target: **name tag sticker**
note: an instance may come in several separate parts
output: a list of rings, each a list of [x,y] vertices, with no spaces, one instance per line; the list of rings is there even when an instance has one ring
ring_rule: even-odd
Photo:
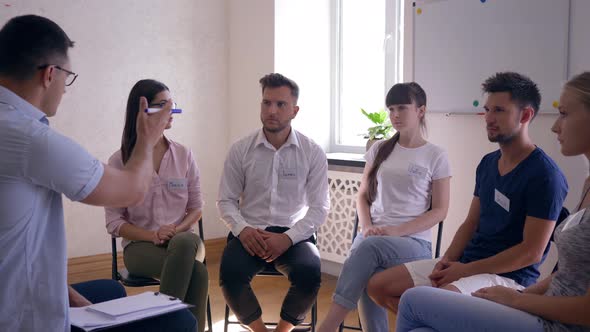
[[[562,230],[563,231],[567,230],[580,224],[580,223],[585,211],[585,209],[583,209],[571,215],[562,222],[564,222],[564,226]]]
[[[415,176],[421,178],[426,178],[427,176],[428,171],[427,168],[411,163],[410,163],[408,167],[408,174],[412,176]]]
[[[282,168],[279,174],[282,179],[296,179],[297,174],[296,173],[296,168],[289,168],[285,167],[283,168]]]
[[[187,181],[189,181],[185,178],[181,178],[177,179],[169,179],[167,184],[168,190],[172,191],[185,190],[187,187]]]
[[[510,206],[510,201],[506,196],[496,189],[495,190],[495,202],[508,212],[509,212]]]

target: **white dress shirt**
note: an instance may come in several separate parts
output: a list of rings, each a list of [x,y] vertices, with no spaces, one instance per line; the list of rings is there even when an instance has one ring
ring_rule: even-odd
[[[330,206],[328,189],[327,160],[324,152],[317,144],[307,137],[292,129],[287,141],[277,150],[266,138],[261,129],[233,144],[226,159],[220,185],[217,205],[221,218],[236,238],[245,227],[250,226],[263,229],[269,226],[281,226],[290,228],[286,233],[295,244],[312,236],[326,219]]]

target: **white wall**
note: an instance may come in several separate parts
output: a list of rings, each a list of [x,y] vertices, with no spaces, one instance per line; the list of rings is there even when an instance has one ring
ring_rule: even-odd
[[[260,127],[260,112],[261,90],[258,80],[265,75],[274,71],[274,0],[227,0],[226,22],[228,33],[227,40],[228,50],[227,66],[226,94],[222,97],[228,112],[224,112],[223,123],[211,125],[211,129],[225,135],[225,143],[223,147],[216,151],[216,157],[222,161],[217,164],[217,172],[213,173],[210,178],[214,185],[216,195],[223,165],[227,152],[232,143]],[[207,238],[217,238],[227,236],[228,230],[219,218],[217,211],[211,215],[206,231]],[[213,209],[215,205],[215,196],[211,196],[208,202]]]
[[[214,223],[218,225],[215,201],[224,151],[227,145],[228,93],[228,23],[225,1],[209,0],[179,0],[171,1],[149,0],[60,1],[50,0],[20,0],[12,2],[10,7],[1,6],[0,21],[4,22],[13,16],[32,13],[48,17],[60,25],[76,43],[70,54],[72,69],[80,75],[73,86],[68,88],[57,115],[49,121],[54,128],[77,141],[104,162],[120,145],[127,96],[133,84],[141,78],[155,78],[167,84],[179,106],[186,112],[176,116],[168,136],[193,148],[202,175],[202,188],[206,204],[204,211],[206,236]],[[106,234],[103,209],[64,200],[68,250],[68,256],[73,257],[110,252],[110,237]]]
[[[274,0],[228,0],[229,6],[228,16],[229,32],[229,75],[228,79],[229,91],[228,97],[229,101],[228,132],[229,144],[261,127],[260,116],[261,90],[258,80],[263,76],[274,71]]]

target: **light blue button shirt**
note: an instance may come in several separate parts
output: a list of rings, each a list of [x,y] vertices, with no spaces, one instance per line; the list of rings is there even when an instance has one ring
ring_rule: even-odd
[[[103,175],[103,165],[79,145],[50,128],[45,114],[6,88],[0,86],[0,301],[0,331],[69,331],[67,283],[67,265],[65,229],[61,193],[74,201],[82,200],[94,190]]]

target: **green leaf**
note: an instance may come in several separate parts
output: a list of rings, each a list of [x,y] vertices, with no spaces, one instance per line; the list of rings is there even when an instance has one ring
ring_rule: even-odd
[[[387,120],[388,116],[387,111],[386,113],[383,109],[378,112],[367,113],[364,109],[361,108],[361,112],[370,120],[374,123],[377,124],[381,124],[385,122]]]
[[[366,116],[369,120],[375,124],[375,126],[369,127],[364,137],[371,140],[376,139],[386,139],[391,137],[392,133],[392,126],[389,120],[388,113],[383,108],[377,112],[367,113],[362,107],[361,110],[362,114]]]

